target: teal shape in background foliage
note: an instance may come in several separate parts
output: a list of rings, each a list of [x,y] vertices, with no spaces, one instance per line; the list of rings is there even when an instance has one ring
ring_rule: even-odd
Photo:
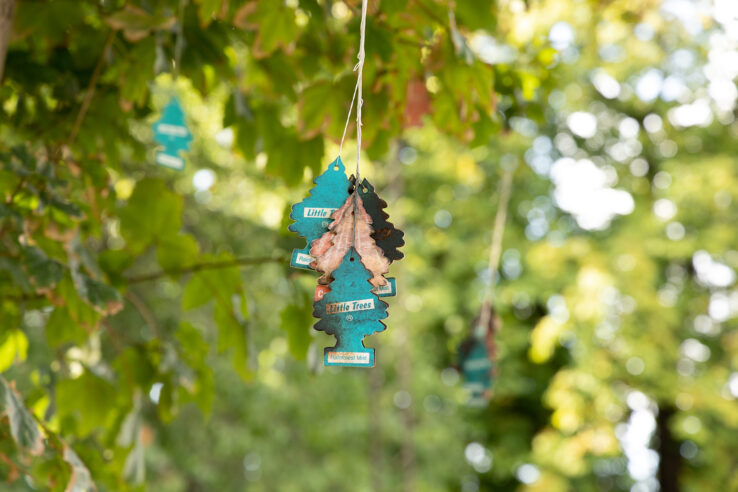
[[[493,381],[493,364],[490,359],[487,347],[483,338],[476,336],[472,336],[463,342],[459,348],[460,366],[463,377],[464,385],[469,394],[469,399],[468,404],[474,406],[481,406],[486,405],[491,393]]]
[[[379,299],[372,291],[372,285],[368,282],[372,274],[362,265],[359,255],[352,246],[344,257],[341,264],[333,273],[334,280],[330,285],[331,290],[323,295],[322,299],[315,302],[313,316],[321,319],[315,324],[315,329],[335,336],[337,340],[336,346],[324,348],[324,366],[344,366],[373,367],[375,362],[374,349],[364,347],[363,338],[375,332],[386,330],[386,326],[379,320],[387,318],[387,304]]]
[[[350,183],[345,174],[345,167],[339,156],[329,165],[328,169],[314,179],[315,187],[311,189],[310,196],[293,206],[290,218],[296,221],[287,228],[291,231],[296,232],[307,240],[306,248],[293,250],[291,266],[296,268],[311,269],[309,265],[314,259],[309,255],[310,244],[324,234],[332,221],[331,214],[343,204],[348,196]]]
[[[184,112],[177,97],[175,95],[165,107],[161,118],[153,125],[154,135],[154,140],[165,148],[156,153],[156,161],[159,165],[182,171],[184,167],[184,159],[178,154],[182,151],[189,150],[190,143],[193,138],[186,124]]]

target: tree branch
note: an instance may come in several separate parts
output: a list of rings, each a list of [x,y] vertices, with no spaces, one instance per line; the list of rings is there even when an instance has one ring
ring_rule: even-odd
[[[92,100],[99,78],[101,74],[105,59],[115,37],[115,31],[111,30],[106,40],[99,58],[95,67],[89,83],[83,100],[71,131],[67,140],[67,145],[72,145],[75,141]]]
[[[415,1],[415,4],[418,8],[430,18],[434,20],[443,26],[446,26],[446,20],[445,20],[438,16],[429,8],[423,4],[422,0]]]
[[[213,261],[196,264],[187,267],[171,269],[136,276],[126,277],[126,281],[130,284],[134,284],[144,282],[156,280],[167,275],[178,275],[186,273],[192,273],[204,270],[227,268],[232,267],[281,262],[288,262],[289,258],[281,256],[279,257],[236,258],[232,260],[222,261]]]
[[[11,34],[14,9],[16,0],[0,0],[0,83],[2,80],[4,71],[4,67]]]
[[[126,298],[131,302],[145,321],[155,336],[159,338],[160,336],[156,321],[153,315],[149,309],[143,301],[134,292],[129,290],[126,294]]]

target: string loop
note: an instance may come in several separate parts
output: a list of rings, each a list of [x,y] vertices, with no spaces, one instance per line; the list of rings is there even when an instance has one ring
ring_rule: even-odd
[[[361,135],[362,120],[361,118],[363,102],[362,92],[363,78],[363,69],[365,57],[365,44],[366,22],[367,4],[368,0],[362,0],[362,8],[360,30],[360,44],[358,56],[358,62],[356,66],[358,69],[357,80],[358,78],[357,87],[358,96],[357,107],[357,151],[356,174],[357,183],[360,182]]]
[[[363,91],[363,69],[365,58],[365,44],[366,24],[367,0],[362,0],[362,8],[360,26],[360,42],[359,51],[357,57],[358,60],[352,71],[357,72],[357,79],[343,132],[339,147],[338,156],[341,157],[344,142],[347,130],[355,102],[357,103],[357,117],[356,121],[357,141],[356,183],[360,182],[360,166],[361,144],[361,129],[362,125],[361,116],[361,111],[363,104],[362,89]]]
[[[183,29],[185,8],[188,0],[180,0],[176,30],[176,37],[174,49],[174,55],[173,80],[176,82],[178,78],[180,71],[181,58],[185,43]]]
[[[492,303],[494,296],[494,289],[497,282],[500,256],[501,256],[503,236],[512,184],[512,176],[514,171],[514,167],[505,170],[500,187],[500,191],[498,205],[491,237],[490,252],[488,263],[488,270],[490,274],[490,282],[485,290],[484,297],[479,323],[475,329],[475,333],[479,338],[483,338],[487,330],[492,314]]]

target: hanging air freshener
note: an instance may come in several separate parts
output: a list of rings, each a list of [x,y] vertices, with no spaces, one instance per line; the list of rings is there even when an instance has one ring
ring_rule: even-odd
[[[307,246],[300,250],[294,249],[290,264],[294,268],[313,269],[310,265],[314,260],[309,253],[311,243],[323,235],[328,229],[329,224],[333,221],[331,214],[341,206],[348,196],[349,182],[345,174],[345,167],[339,156],[322,174],[315,178],[314,182],[316,186],[310,191],[310,195],[301,202],[293,205],[290,217],[296,221],[287,228],[291,231],[296,232],[307,240]]]
[[[177,97],[173,96],[169,102],[165,107],[161,119],[154,123],[153,127],[154,133],[154,140],[165,148],[156,153],[156,163],[162,166],[178,170],[184,169],[184,159],[179,155],[181,151],[189,150],[189,146],[192,139],[192,136],[186,124],[184,112]]]
[[[494,338],[499,321],[492,308],[485,305],[482,310],[489,309],[487,327],[483,326],[483,316],[478,317],[475,321],[474,329],[469,337],[461,343],[458,350],[459,354],[459,364],[463,377],[463,384],[469,395],[467,404],[471,406],[485,406],[491,397],[496,370],[495,363],[496,350]]]
[[[360,183],[362,85],[367,0],[363,0],[361,25],[357,83],[339,148],[339,156],[324,173],[315,179],[316,186],[311,191],[311,196],[293,206],[290,217],[296,221],[288,228],[306,238],[308,247],[293,252],[291,266],[321,271],[314,297],[314,316],[321,319],[315,325],[316,330],[335,335],[337,341],[336,346],[325,349],[324,365],[374,367],[374,349],[367,349],[363,344],[364,336],[387,329],[380,320],[387,317],[387,304],[378,298],[396,294],[396,280],[385,278],[392,260],[403,257],[396,249],[403,244],[402,233],[393,227],[383,209],[387,204],[379,199],[370,184],[366,180],[362,190],[357,190],[356,183]],[[357,103],[357,148],[356,179],[346,177],[340,156],[355,100]],[[367,199],[372,209],[371,213],[364,209],[363,198]],[[376,245],[379,240],[383,241],[383,247]]]
[[[187,126],[184,111],[177,96],[173,94],[167,105],[163,109],[161,118],[153,124],[154,140],[164,148],[156,153],[155,161],[159,165],[177,170],[183,170],[185,165],[184,159],[179,153],[189,150],[192,136]],[[184,19],[184,7],[188,0],[180,0],[179,13],[176,25],[176,37],[174,49],[174,56],[172,70],[172,80],[175,87],[179,75],[182,53],[185,43],[183,31]],[[161,38],[157,38],[157,53],[162,52],[159,43]]]
[[[496,373],[496,354],[495,335],[501,323],[493,308],[494,290],[497,281],[497,277],[508,204],[511,192],[513,168],[506,170],[501,183],[498,206],[492,233],[488,266],[490,278],[484,293],[484,299],[479,317],[474,321],[472,333],[459,347],[458,352],[459,365],[463,376],[464,386],[469,391],[469,399],[468,404],[474,406],[485,406],[492,396],[492,388]]]
[[[331,284],[331,290],[323,295],[321,299],[314,303],[314,316],[321,319],[315,324],[315,329],[335,336],[337,341],[335,347],[327,347],[324,352],[324,365],[331,365],[373,367],[375,360],[374,349],[365,347],[363,343],[364,337],[379,331],[383,331],[387,328],[380,320],[387,317],[387,305],[371,292],[372,287],[369,281],[373,275],[363,266],[359,255],[354,248],[350,246],[337,269],[333,271],[334,280]]]

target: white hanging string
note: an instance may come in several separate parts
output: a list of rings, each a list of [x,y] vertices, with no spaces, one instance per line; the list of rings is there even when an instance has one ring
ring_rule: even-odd
[[[360,183],[360,167],[361,145],[361,132],[362,122],[361,118],[363,102],[362,94],[363,70],[365,55],[365,40],[366,22],[367,0],[362,0],[362,8],[360,30],[360,44],[357,67],[358,67],[357,84],[358,91],[357,112],[357,160],[356,167],[357,183]]]
[[[367,0],[362,0],[362,7],[360,27],[360,44],[357,63],[354,67],[353,71],[357,72],[357,82],[355,86],[339,147],[338,157],[341,158],[343,146],[354,105],[358,93],[357,114],[357,144],[356,185],[360,182],[361,131],[361,109],[363,104],[362,91],[363,68],[365,56],[365,42],[366,24]],[[356,202],[357,193],[354,194],[353,225],[353,244],[356,243]]]
[[[185,8],[188,0],[180,0],[176,30],[176,37],[174,51],[174,59],[173,78],[176,83],[180,72],[181,58],[185,43],[183,29]]]
[[[358,81],[355,86],[350,106],[348,114],[346,120],[340,144],[338,153],[338,157],[341,157],[342,149],[350,119],[352,113],[355,100],[358,88]]]
[[[514,167],[505,171],[500,187],[500,191],[498,205],[491,237],[490,252],[488,264],[488,270],[490,274],[490,282],[485,290],[481,314],[479,323],[475,329],[475,334],[482,339],[488,328],[492,314],[492,304],[494,297],[494,291],[498,276],[499,263],[502,249],[502,242],[511,190],[512,184],[512,178]]]
[[[361,131],[361,109],[363,105],[362,89],[363,69],[365,56],[365,52],[364,48],[365,44],[367,0],[362,0],[362,7],[360,27],[360,43],[359,52],[357,56],[358,61],[353,70],[357,72],[357,82],[355,86],[350,106],[339,147],[338,157],[341,157],[343,145],[353,109],[358,93],[357,114],[357,153],[356,176],[356,181],[359,182],[360,178]]]

